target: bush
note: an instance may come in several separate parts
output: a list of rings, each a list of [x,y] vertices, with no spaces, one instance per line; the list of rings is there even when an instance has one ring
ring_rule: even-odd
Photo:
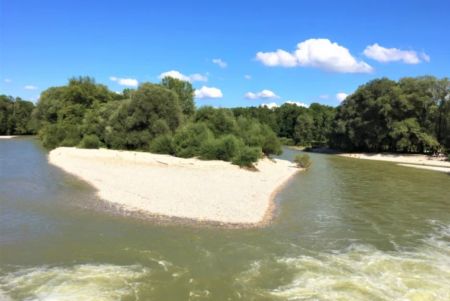
[[[278,138],[274,132],[266,125],[264,125],[262,129],[262,136],[263,134],[262,143],[262,150],[265,155],[268,156],[271,154],[280,155],[282,154],[282,151],[281,144]]]
[[[236,157],[233,158],[232,163],[240,166],[241,167],[253,167],[253,163],[258,161],[257,160],[261,157],[262,152],[261,148],[244,146],[245,147],[242,147],[239,153]]]
[[[80,143],[80,147],[82,148],[93,149],[97,149],[100,147],[101,143],[99,138],[95,135],[85,135],[81,141]]]
[[[298,165],[296,166],[300,168],[305,168],[305,169],[309,168],[312,163],[308,154],[299,154],[294,158],[294,162]]]
[[[239,150],[243,144],[238,138],[233,135],[228,135],[220,137],[219,139],[211,139],[207,141],[202,145],[201,152],[201,159],[213,160],[213,159],[226,161],[230,161],[238,154]]]
[[[170,135],[166,134],[167,135],[162,135],[157,137],[150,142],[149,148],[150,152],[154,153],[163,154],[168,154],[173,155],[175,152],[173,141],[172,137]]]
[[[294,146],[295,144],[294,140],[290,138],[282,137],[279,138],[281,144],[283,145],[290,146]]]
[[[183,127],[177,130],[174,136],[174,143],[175,155],[179,157],[187,158],[201,155],[201,150],[203,145],[214,137],[211,131],[204,123],[200,122],[201,123],[190,123]]]

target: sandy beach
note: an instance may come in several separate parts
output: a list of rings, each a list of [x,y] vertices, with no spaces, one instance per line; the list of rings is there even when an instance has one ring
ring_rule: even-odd
[[[417,154],[392,154],[388,153],[384,154],[376,153],[377,154],[365,153],[343,153],[337,155],[352,158],[370,160],[386,161],[390,162],[399,163],[398,165],[415,168],[424,169],[443,172],[450,173],[450,162],[441,157],[440,158]]]
[[[0,136],[0,139],[9,139],[17,137],[18,136]]]
[[[256,224],[263,223],[273,207],[273,199],[278,189],[299,170],[291,161],[263,159],[256,164],[258,171],[250,171],[223,161],[204,161],[196,159],[186,159],[141,152],[121,151],[103,149],[93,150],[62,147],[51,151],[49,155],[49,162],[93,185],[97,190],[100,198],[120,205],[129,210],[143,211],[156,215],[233,224]]]

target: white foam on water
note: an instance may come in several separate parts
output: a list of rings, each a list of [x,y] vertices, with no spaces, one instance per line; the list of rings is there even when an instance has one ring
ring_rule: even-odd
[[[20,269],[14,272],[7,273],[0,276],[0,290],[7,299],[32,301],[36,300],[43,301],[71,301],[75,300],[92,301],[97,301],[120,300],[125,297],[131,297],[131,299],[136,299],[136,294],[141,278],[145,277],[150,271],[146,268],[139,265],[123,266],[104,264],[99,265],[91,264],[85,264],[69,267],[51,267],[47,266],[27,268]],[[0,301],[2,296],[0,293]]]
[[[262,289],[263,294],[284,300],[398,300],[402,301],[411,300],[450,300],[450,227],[441,227],[434,233],[424,240],[421,246],[412,251],[400,250],[392,252],[384,252],[366,245],[353,245],[340,253],[321,253],[316,256],[303,256],[279,258],[277,262],[294,271],[294,277],[289,283],[270,289]],[[247,282],[253,286],[260,278],[264,278],[263,272],[265,261],[259,261],[252,264],[249,269],[237,280]]]

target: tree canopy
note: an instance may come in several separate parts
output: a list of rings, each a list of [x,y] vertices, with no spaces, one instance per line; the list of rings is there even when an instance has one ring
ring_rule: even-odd
[[[248,166],[257,161],[261,156],[281,153],[281,144],[270,126],[261,123],[256,119],[249,117],[236,117],[231,109],[216,109],[212,107],[205,107],[195,110],[193,98],[193,89],[190,83],[171,78],[164,78],[160,84],[143,83],[135,90],[124,90],[122,94],[113,93],[104,86],[97,84],[89,77],[70,79],[68,85],[50,88],[43,92],[36,108],[35,113],[39,126],[39,135],[45,147],[52,148],[59,146],[77,146],[89,148],[104,147],[115,149],[138,150],[175,155],[181,157],[198,157],[202,159],[215,159],[229,161],[239,165]]]
[[[340,149],[348,150],[377,152],[381,151],[402,152],[435,152],[450,148],[450,83],[448,79],[437,79],[433,77],[420,77],[416,78],[404,78],[396,82],[385,78],[374,80],[361,86],[338,107],[331,137],[331,145]]]
[[[36,126],[33,121],[32,117],[32,113],[34,108],[34,104],[32,102],[23,100],[19,97],[15,98],[11,96],[0,95],[0,135],[21,135],[34,134],[35,132]]]

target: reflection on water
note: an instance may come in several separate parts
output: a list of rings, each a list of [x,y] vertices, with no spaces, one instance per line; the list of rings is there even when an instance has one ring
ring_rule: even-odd
[[[279,215],[273,224],[263,229],[225,229],[162,225],[143,220],[137,220],[98,210],[93,188],[47,164],[44,150],[32,138],[0,141],[0,300],[281,300],[450,300],[450,177],[440,173],[397,166],[391,163],[366,161],[312,154],[313,165],[310,170],[295,177],[277,198],[280,205]],[[283,157],[291,159],[297,151],[286,150]]]

